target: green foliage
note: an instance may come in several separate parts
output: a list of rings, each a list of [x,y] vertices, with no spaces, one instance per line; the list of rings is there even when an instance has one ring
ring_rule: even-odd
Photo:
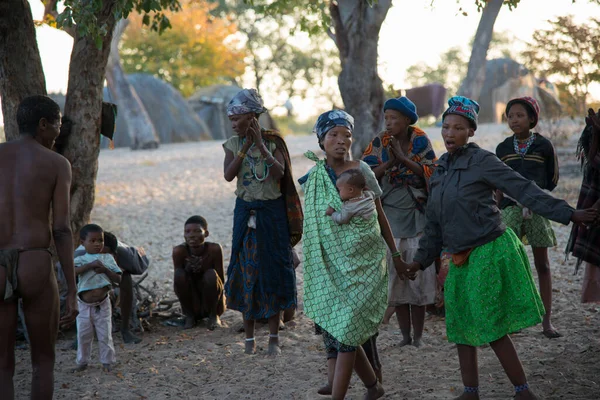
[[[333,43],[327,36],[323,27],[329,20],[325,18],[325,2],[299,1],[269,1],[240,2],[233,0],[220,0],[213,13],[222,17],[228,17],[235,21],[238,30],[246,36],[247,62],[254,75],[256,89],[267,89],[264,85],[268,81],[268,90],[282,100],[297,96],[303,97],[309,89],[319,90],[325,80],[339,73],[339,59]],[[305,30],[312,33],[310,40],[306,37]]]
[[[245,67],[244,59],[245,52],[237,49],[239,44],[233,37],[237,32],[236,26],[228,21],[211,15],[214,4],[201,0],[183,1],[182,10],[176,13],[166,12],[165,16],[172,22],[172,28],[162,34],[142,25],[141,20],[145,17],[139,14],[132,14],[129,18],[132,22],[126,31],[120,47],[120,53],[123,63],[124,70],[128,73],[143,72],[151,74],[171,84],[185,96],[190,96],[201,87],[232,82],[244,73]]]
[[[89,0],[85,1],[79,0],[62,0],[62,4],[65,9],[56,17],[56,24],[58,28],[75,28],[80,36],[85,36],[89,35],[94,38],[98,47],[101,47],[102,39],[107,33],[107,24],[98,24],[97,16],[102,8],[105,1],[110,1],[113,3],[112,12],[116,19],[126,18],[133,10],[143,15],[143,23],[155,31],[162,32],[170,27],[170,21],[164,12],[165,10],[172,11],[177,11],[181,8],[179,0]]]
[[[586,102],[589,91],[589,85],[594,82],[600,82],[600,32],[600,19],[589,18],[588,23],[581,24],[575,22],[571,16],[565,16],[549,21],[550,29],[534,31],[532,43],[528,43],[528,48],[522,55],[530,69],[536,72],[537,76],[546,78],[556,82],[559,89],[560,98],[570,115],[582,115],[586,109]]]

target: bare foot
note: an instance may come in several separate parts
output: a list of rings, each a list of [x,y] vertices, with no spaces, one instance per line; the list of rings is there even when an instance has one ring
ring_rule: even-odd
[[[421,338],[414,338],[412,345],[418,348],[423,346],[424,344]]]
[[[111,371],[111,364],[102,364],[103,368],[102,367],[103,371],[103,372],[110,373]]]
[[[480,398],[478,393],[463,393],[463,394],[453,400],[479,400]]]
[[[280,349],[278,337],[270,337],[269,339],[267,356],[277,356],[281,355],[281,349]]]
[[[377,381],[376,385],[368,389],[367,392],[364,397],[364,400],[375,400],[381,398],[385,393],[385,392],[382,385],[378,382]]]
[[[190,329],[194,327],[196,323],[195,318],[188,316],[186,316],[185,319],[185,323],[183,329]]]
[[[122,336],[123,342],[128,344],[131,343],[136,344],[141,343],[142,339],[136,336],[129,330],[121,330],[121,334]]]
[[[514,397],[514,399],[521,400],[538,400],[538,397],[530,390],[526,390],[516,394]]]
[[[408,337],[404,337],[402,341],[399,343],[399,347],[403,347],[412,344],[412,338]]]
[[[211,331],[216,329],[217,327],[221,327],[221,325],[219,317],[215,315],[214,316],[210,315],[208,321],[208,329],[211,330]]]
[[[84,365],[79,365],[71,371],[74,373],[79,372],[81,372],[87,369],[88,365],[86,364],[82,364]]]
[[[329,383],[318,389],[317,393],[320,395],[331,395],[332,393],[332,389]]]
[[[245,354],[247,354],[251,355],[256,354],[256,347],[255,342],[254,340],[250,341],[246,340],[245,343]]]

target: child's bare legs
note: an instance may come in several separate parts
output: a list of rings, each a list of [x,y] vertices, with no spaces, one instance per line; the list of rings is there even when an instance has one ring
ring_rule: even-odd
[[[411,318],[410,305],[405,304],[395,307],[396,314],[400,330],[403,338],[399,345],[401,347],[408,345],[412,343],[411,332]]]
[[[472,346],[458,344],[457,347],[460,367],[463,384],[465,387],[465,392],[460,396],[454,400],[480,399],[478,392],[467,392],[467,388],[478,388],[479,384],[478,373],[477,348]]]
[[[424,328],[426,310],[425,306],[410,305],[410,309],[412,322],[413,334],[413,345],[416,347],[421,347],[422,343],[422,336]]]
[[[269,334],[268,355],[272,356],[276,356],[281,354],[281,350],[279,344],[279,337],[278,335],[280,323],[280,312],[277,312],[276,314],[268,318],[268,323],[270,335]]]
[[[512,341],[508,335],[506,335],[501,338],[491,343],[490,344],[507,375],[512,384],[516,387],[517,386],[525,385],[527,382],[526,376],[524,370]],[[538,399],[529,389],[526,389],[516,394],[515,399]]]
[[[244,328],[246,336],[245,345],[245,354],[256,354],[256,348],[254,336],[255,326],[255,320],[249,320],[245,318],[243,320]]]
[[[385,312],[384,317],[382,323],[387,325],[388,324],[389,324],[391,318],[394,314],[396,312],[396,308],[392,306],[388,306]]]
[[[532,251],[534,256],[534,263],[538,274],[540,293],[546,312],[543,319],[542,325],[545,336],[549,338],[556,338],[562,336],[561,334],[556,331],[551,322],[552,304],[552,280],[548,255],[548,249],[544,247],[532,247]]]

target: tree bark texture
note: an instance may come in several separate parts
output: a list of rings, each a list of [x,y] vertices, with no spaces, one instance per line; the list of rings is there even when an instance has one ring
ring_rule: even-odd
[[[100,143],[100,135],[101,111],[105,71],[110,49],[112,34],[116,21],[112,10],[116,0],[104,0],[102,6],[97,15],[97,22],[100,26],[106,22],[108,34],[102,38],[102,48],[97,48],[94,38],[87,36],[83,37],[76,33],[71,56],[68,87],[64,111],[64,115],[69,117],[73,123],[70,135],[66,138],[66,144],[63,154],[71,163],[73,174],[71,192],[71,221],[74,238],[74,243],[78,243],[78,233],[81,227],[89,222],[91,211],[93,207],[95,194],[95,182],[97,174]]]
[[[383,105],[385,100],[383,86],[377,70],[379,33],[383,22],[391,5],[391,0],[380,0],[370,7],[366,0],[345,0],[330,3],[330,11],[335,32],[333,38],[339,51],[341,63],[341,72],[338,78],[338,84],[345,108],[355,119],[354,142],[352,148],[352,153],[355,158],[359,157],[372,139],[382,128]]]
[[[39,53],[30,5],[26,0],[1,0],[0,5],[0,97],[2,101],[2,109],[4,120],[4,127],[7,141],[17,138],[19,134],[16,118],[18,106],[23,99],[32,95],[47,95],[46,89],[45,78]]]
[[[461,84],[457,94],[468,97],[474,100],[478,100],[485,80],[485,70],[487,54],[493,34],[494,25],[501,8],[504,0],[488,0],[486,5],[483,10],[474,40],[466,77]]]
[[[106,69],[106,78],[109,90],[114,100],[118,107],[118,112],[123,114],[127,123],[128,131],[131,137],[132,149],[153,149],[158,147],[159,141],[158,135],[148,113],[134,87],[129,83],[121,66],[118,45],[122,35],[130,21],[122,19],[116,25],[110,47],[110,53]]]

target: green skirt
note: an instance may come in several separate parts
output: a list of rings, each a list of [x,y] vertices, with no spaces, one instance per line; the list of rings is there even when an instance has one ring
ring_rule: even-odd
[[[495,240],[473,249],[467,262],[459,267],[450,261],[450,268],[444,287],[446,306],[446,325],[448,341],[455,343],[473,346],[478,346],[495,341],[508,334],[541,323],[545,310],[533,279],[528,258],[524,246],[511,229],[506,229],[505,233]]]

